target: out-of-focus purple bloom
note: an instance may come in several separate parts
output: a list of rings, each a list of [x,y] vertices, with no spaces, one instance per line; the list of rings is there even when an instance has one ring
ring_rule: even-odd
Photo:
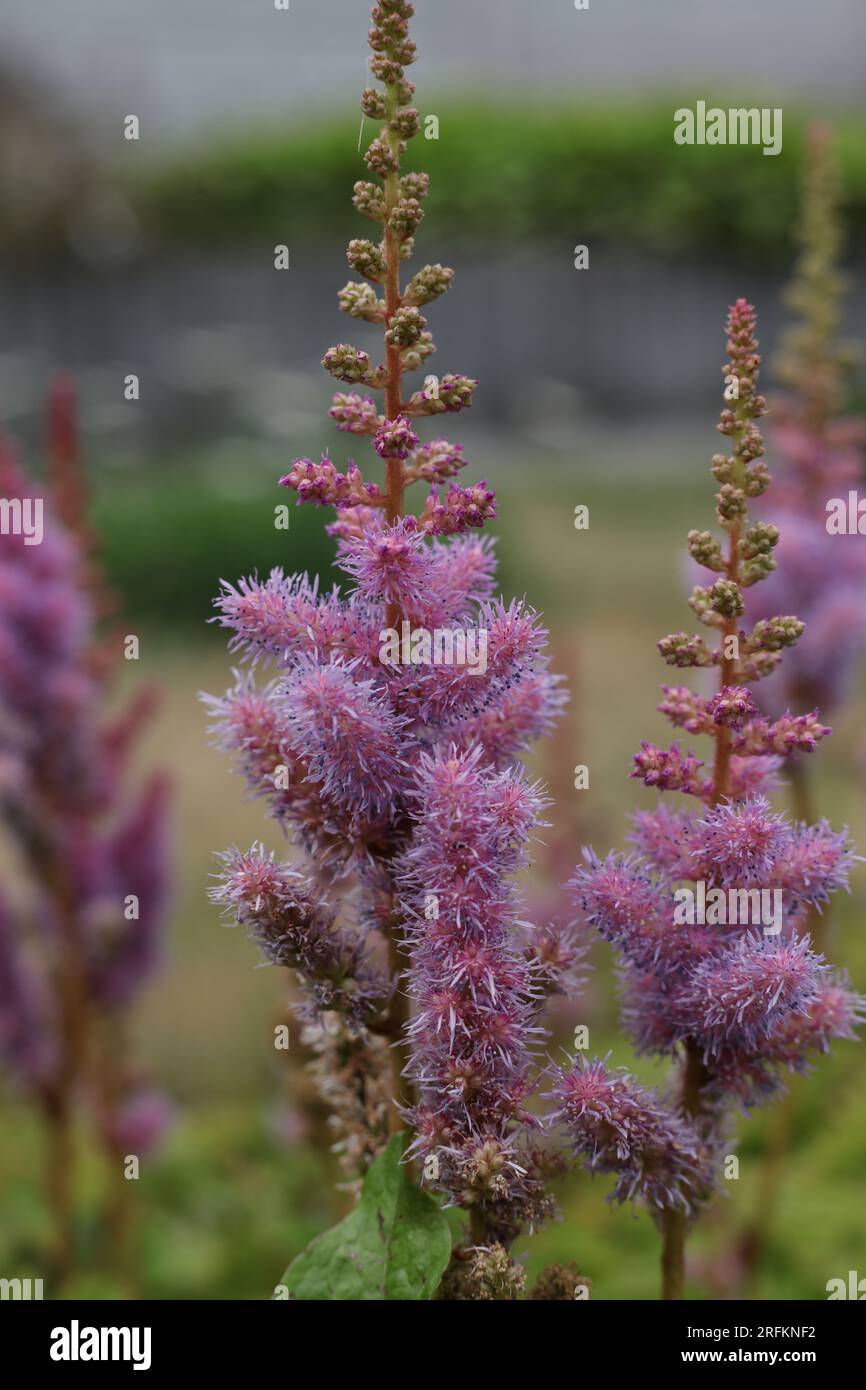
[[[832,711],[848,697],[866,641],[866,548],[860,535],[827,535],[825,502],[812,501],[805,512],[774,510],[773,516],[782,534],[775,550],[776,567],[764,583],[747,590],[747,612],[750,622],[758,621],[779,612],[796,612],[806,625],[804,633],[783,664],[761,686],[759,696],[762,706],[772,713],[790,707],[797,713],[816,707]],[[826,498],[838,495],[827,489]]]
[[[25,961],[22,946],[11,914],[5,903],[0,899],[0,1063],[24,1085],[40,1085],[51,1075],[57,1062],[55,1025],[45,982]]]
[[[175,1122],[176,1108],[164,1093],[154,1087],[142,1086],[125,1097],[116,1111],[105,1120],[104,1137],[108,1145],[119,1155],[131,1154],[141,1158],[148,1156],[162,1145]]]
[[[152,693],[144,692],[116,718],[106,716],[107,654],[96,629],[104,596],[88,553],[88,535],[61,524],[68,513],[81,519],[80,478],[62,470],[48,496],[38,494],[4,448],[0,453],[0,492],[7,499],[39,501],[43,519],[41,543],[28,546],[21,535],[4,536],[0,554],[0,765],[8,771],[0,780],[0,815],[28,873],[26,916],[43,928],[30,939],[23,922],[6,913],[0,934],[0,1036],[4,1063],[52,1115],[88,1092],[82,1059],[88,1056],[87,1038],[107,1018],[119,1030],[127,1008],[156,971],[165,912],[169,854],[166,782],[157,777],[135,796],[126,791],[126,776],[131,749],[153,707]],[[76,994],[75,1039],[61,997],[72,978]],[[65,437],[62,465],[69,466],[70,451]]]

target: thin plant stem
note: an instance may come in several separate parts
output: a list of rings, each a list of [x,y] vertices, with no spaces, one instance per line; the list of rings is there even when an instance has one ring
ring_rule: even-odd
[[[684,1294],[688,1218],[684,1210],[667,1208],[662,1215],[662,1300],[680,1300]],[[700,1127],[703,1109],[702,1089],[709,1075],[696,1044],[690,1038],[685,1043],[680,1107],[682,1114]],[[729,794],[731,759],[731,730],[725,725],[719,725],[715,731],[714,773],[709,805],[716,806],[722,803]],[[721,627],[721,652],[719,689],[735,684],[738,660],[734,653],[738,630],[737,616],[725,617]],[[736,522],[728,526],[728,550],[725,562],[725,577],[738,586],[741,581],[741,525]]]
[[[404,1108],[413,1104],[412,1086],[405,1074],[410,1055],[404,1032],[409,1018],[408,997],[400,985],[405,970],[404,939],[399,914],[396,910],[389,917],[386,929],[389,968],[394,984],[390,1021],[396,1034],[392,1047],[393,1098]],[[386,270],[385,274],[386,328],[401,303],[399,238],[390,226],[390,216],[399,198],[399,173],[400,139],[389,129],[387,139],[398,167],[387,174],[384,180],[385,208],[384,254]],[[385,392],[385,413],[389,421],[396,419],[402,410],[402,367],[400,347],[385,340],[386,381]],[[404,509],[405,469],[402,457],[386,459],[386,515],[389,525],[401,519]],[[398,105],[397,86],[387,85],[386,104],[389,118],[393,117]],[[401,617],[398,604],[391,604],[388,609],[387,621],[389,628],[398,629]],[[389,1115],[392,1132],[399,1131],[404,1121],[396,1104]]]

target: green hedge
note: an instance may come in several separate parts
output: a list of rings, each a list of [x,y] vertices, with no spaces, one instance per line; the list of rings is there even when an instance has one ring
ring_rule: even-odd
[[[439,141],[416,140],[410,153],[433,177],[429,207],[436,240],[458,237],[505,240],[610,238],[677,255],[685,252],[763,264],[790,253],[804,123],[798,114],[785,111],[783,152],[766,158],[757,146],[683,147],[673,144],[673,100],[650,108],[569,106],[524,110],[494,106],[433,106],[440,119]],[[359,235],[364,224],[351,207],[351,184],[366,173],[357,146],[357,118],[349,113],[329,125],[227,139],[208,150],[189,152],[150,172],[136,192],[138,208],[155,242],[207,244],[305,240],[330,232]],[[847,118],[836,123],[852,244],[866,231],[866,141],[862,126]]]
[[[288,572],[304,571],[322,576],[323,587],[328,588],[336,576],[330,573],[336,544],[323,529],[334,512],[293,505],[293,495],[271,485],[243,498],[223,497],[206,477],[173,479],[163,474],[158,484],[130,482],[121,487],[109,476],[99,480],[93,511],[93,527],[99,537],[100,558],[112,587],[118,593],[131,628],[138,622],[200,638],[206,634],[205,622],[213,615],[213,601],[222,578],[232,582],[256,572],[263,576],[279,564]],[[274,528],[274,506],[285,503],[290,505],[290,530]]]

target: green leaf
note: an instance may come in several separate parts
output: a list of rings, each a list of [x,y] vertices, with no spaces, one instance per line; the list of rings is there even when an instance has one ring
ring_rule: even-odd
[[[434,1294],[450,1257],[451,1237],[447,1221],[435,1199],[414,1185],[402,1160],[406,1136],[397,1134],[367,1172],[359,1205],[342,1222],[315,1240],[290,1264],[281,1281],[295,1300],[427,1300]]]

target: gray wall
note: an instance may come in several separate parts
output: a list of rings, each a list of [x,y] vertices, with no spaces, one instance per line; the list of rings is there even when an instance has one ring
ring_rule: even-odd
[[[857,0],[590,0],[590,11],[576,13],[572,0],[418,0],[414,30],[423,58],[416,71],[426,93],[437,94],[445,88],[527,89],[525,94],[555,86],[574,95],[605,89],[630,93],[675,84],[694,98],[711,93],[705,84],[745,93],[758,105],[768,105],[773,95],[802,96],[812,105],[858,98],[866,77],[866,2]],[[52,93],[88,117],[98,136],[115,139],[117,116],[133,111],[146,119],[147,139],[164,140],[197,133],[206,136],[219,125],[249,118],[274,119],[337,99],[345,104],[363,84],[369,0],[291,0],[289,13],[277,13],[269,0],[1,0],[0,51],[4,63],[23,66],[48,79]]]

